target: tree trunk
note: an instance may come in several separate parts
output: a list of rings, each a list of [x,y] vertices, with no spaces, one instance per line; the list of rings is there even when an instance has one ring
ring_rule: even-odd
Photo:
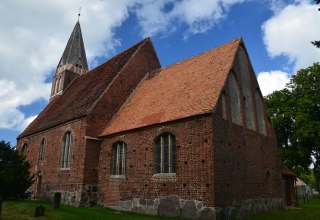
[[[2,205],[3,201],[3,197],[0,191],[0,219],[1,219]]]

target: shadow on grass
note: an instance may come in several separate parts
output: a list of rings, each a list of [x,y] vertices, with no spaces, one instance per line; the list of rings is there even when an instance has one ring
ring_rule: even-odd
[[[262,213],[258,215],[246,218],[244,219],[247,220],[315,220],[320,219],[320,198],[313,198],[312,200],[307,203],[303,203],[303,201],[299,201],[300,206],[296,208],[291,208],[279,211],[267,213]]]
[[[70,206],[62,205],[60,209],[54,210],[51,203],[47,202],[26,200],[19,200],[15,201],[4,201],[1,220],[103,220],[107,219],[118,220],[170,220],[174,218],[169,218],[139,214],[127,212],[121,212],[106,208],[98,207],[81,207],[79,208]],[[300,201],[300,208],[289,209],[267,213],[262,213],[258,215],[246,218],[244,219],[246,220],[311,220],[320,219],[320,198],[314,198],[309,202],[304,204]],[[43,205],[45,208],[45,217],[33,218],[35,209],[39,205]]]

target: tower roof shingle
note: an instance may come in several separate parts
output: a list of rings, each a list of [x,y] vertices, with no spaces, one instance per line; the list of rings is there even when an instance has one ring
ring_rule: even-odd
[[[80,24],[78,20],[71,34],[69,39],[62,56],[58,65],[58,67],[64,65],[70,64],[75,65],[78,61],[80,59],[82,63],[83,67],[83,69],[88,70],[88,66],[87,61],[83,39]]]

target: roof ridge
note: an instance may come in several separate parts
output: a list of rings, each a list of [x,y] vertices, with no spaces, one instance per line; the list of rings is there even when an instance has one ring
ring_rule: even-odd
[[[147,74],[128,99],[99,135],[100,137],[147,126],[166,122],[170,121],[174,121],[193,116],[211,113],[217,102],[228,75],[234,64],[237,51],[241,42],[240,37],[225,44],[189,58],[178,63],[179,65],[171,64],[172,69],[164,68]],[[185,89],[192,84],[195,89],[195,94],[201,92],[199,96],[192,95],[191,92],[186,92]],[[166,99],[174,97],[180,97],[175,100],[181,104],[173,105],[170,103],[174,102]],[[202,104],[194,106],[194,100],[202,100]],[[168,97],[164,99],[161,98],[163,92],[167,92]],[[204,85],[211,86],[209,90],[204,88]],[[194,72],[204,73],[201,77]],[[180,102],[186,97],[186,103]],[[193,60],[197,61],[199,60],[205,62],[193,62]],[[182,78],[182,83],[177,80]],[[149,96],[143,97],[145,93]],[[183,70],[187,65],[188,69]],[[156,79],[151,79],[152,75]],[[164,85],[163,80],[167,80]],[[155,100],[153,96],[158,96]],[[207,68],[213,68],[209,71]]]
[[[236,54],[238,50],[240,45],[244,43],[243,42],[242,38],[240,37],[238,38],[237,38],[232,41],[228,42],[228,45],[230,42],[230,44],[236,41],[240,41],[239,42],[237,46],[237,49],[235,50],[233,55],[232,56],[233,58],[231,63],[230,61],[230,65],[228,69],[228,73],[225,78],[224,81],[223,85],[224,86],[220,87],[219,94],[219,99],[221,95],[221,94],[225,87],[227,82],[228,77],[230,72],[233,68],[236,57]],[[216,106],[215,104],[211,110],[213,112],[215,111],[216,107]],[[245,49],[246,50],[245,46],[243,45],[243,46]],[[249,56],[247,57],[249,58]],[[249,60],[251,59],[247,59]]]
[[[175,63],[169,65],[161,68],[160,69],[155,71],[156,73],[156,71],[160,71],[171,67],[175,65],[183,63],[192,59],[198,56],[204,55],[220,48],[223,47],[227,46],[237,41],[240,41],[239,44],[243,41],[241,37],[237,37],[239,38],[236,38],[226,43],[222,44],[220,44],[220,45],[216,47],[205,51],[200,53],[187,58],[179,61]]]
[[[140,49],[147,41],[148,40],[150,40],[150,38],[145,38],[145,39],[141,41],[133,46],[122,52],[115,56],[117,56],[129,50],[135,46],[139,45],[137,49],[135,51],[127,61],[121,68],[117,73],[116,75],[109,84],[106,88],[100,95],[93,103],[92,105],[87,112],[86,115],[90,114],[96,105],[100,100],[105,93],[113,83],[119,76],[119,75],[122,71],[128,64],[137,53]]]
[[[33,121],[20,133],[16,139],[22,138],[26,136],[28,135],[23,135],[28,128],[32,126],[32,124],[34,124],[39,115],[48,108],[49,104],[48,102],[48,105],[44,107],[41,111]],[[52,100],[51,102],[57,102],[55,101],[59,98],[57,96],[57,98]]]
[[[110,121],[103,127],[102,132],[97,136],[99,137],[106,136],[102,134],[102,133],[115,119],[118,115],[119,113],[120,115],[121,111],[126,105],[130,100],[131,98],[138,90],[137,90],[146,79],[147,77],[148,79],[149,74],[150,74],[152,73],[147,73],[142,79],[131,94],[127,97],[126,101],[125,101],[116,113],[117,114],[114,114]]]
[[[52,123],[43,123],[43,118],[53,114],[55,106],[59,103],[62,105],[65,100],[70,101],[67,97],[71,94],[76,95],[72,92],[79,83],[82,85],[87,79],[91,79],[93,77],[99,76],[103,78],[101,82],[97,83],[93,82],[91,83],[98,84],[105,84],[104,88],[108,86],[108,85],[116,75],[130,59],[132,55],[137,50],[141,47],[146,40],[146,38],[140,42],[113,57],[107,61],[103,64],[92,70],[78,77],[71,82],[65,90],[62,95],[53,100],[40,112],[38,116],[17,138],[20,138],[40,132],[44,129],[47,129],[48,127],[55,126],[66,123],[71,120],[84,116],[88,115],[90,109],[96,99],[100,97],[101,92],[104,92],[104,89],[101,90],[88,106],[84,107],[82,111],[81,108],[78,113],[73,114],[69,114],[65,118]],[[116,71],[111,75],[111,69],[108,69],[111,64]],[[118,67],[113,66],[117,63]],[[63,111],[60,108],[59,111]]]
[[[132,48],[137,45],[141,43],[141,44],[145,43],[142,41],[144,41],[148,38],[145,38],[145,39],[136,44],[131,47],[112,57],[108,60],[91,70],[86,73],[81,75],[77,77],[73,80],[68,85],[65,89],[63,93],[58,97],[57,98],[61,97],[74,82],[84,77],[87,77],[88,75],[89,74],[98,68],[102,67],[103,66],[109,62],[111,60],[115,58],[123,53],[124,53]],[[122,68],[117,72],[121,72],[121,71],[123,67]],[[141,45],[137,48],[137,50],[139,49]],[[132,58],[130,58],[127,62],[130,62],[128,61]]]

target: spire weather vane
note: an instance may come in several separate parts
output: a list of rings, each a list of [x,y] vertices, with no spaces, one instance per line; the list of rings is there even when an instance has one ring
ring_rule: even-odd
[[[79,9],[78,18],[78,22],[81,14],[81,6]]]

